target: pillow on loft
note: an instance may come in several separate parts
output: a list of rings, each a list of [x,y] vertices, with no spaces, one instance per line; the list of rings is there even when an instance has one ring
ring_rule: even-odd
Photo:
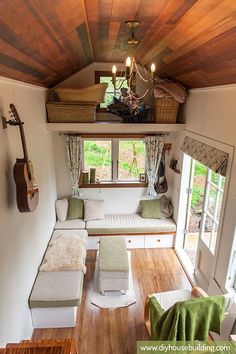
[[[95,220],[101,220],[105,218],[104,211],[104,200],[84,200],[84,221]]]
[[[141,207],[141,216],[144,218],[155,219],[159,219],[161,218],[161,214],[160,199],[153,199],[151,200],[142,200],[140,201]]]
[[[68,207],[67,220],[76,219],[83,219],[84,209],[84,207],[83,200],[81,199],[70,197],[68,200]]]
[[[55,206],[56,208],[56,213],[58,221],[60,221],[62,222],[66,220],[67,216],[68,206],[68,202],[66,198],[60,200],[56,200]]]

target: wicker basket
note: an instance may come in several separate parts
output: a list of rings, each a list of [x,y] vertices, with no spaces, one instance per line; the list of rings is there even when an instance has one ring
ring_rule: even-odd
[[[95,122],[96,116],[96,107],[97,103],[95,102],[76,103],[62,102],[52,102],[46,104],[47,110],[48,121],[51,123],[91,123]]]
[[[156,123],[176,123],[177,116],[180,103],[170,96],[171,97],[157,98],[155,100],[155,119]]]

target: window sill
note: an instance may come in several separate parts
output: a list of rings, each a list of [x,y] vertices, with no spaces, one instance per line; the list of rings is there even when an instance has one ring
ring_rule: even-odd
[[[110,182],[104,182],[100,183],[86,184],[82,184],[81,183],[80,188],[145,188],[147,187],[147,183],[145,182],[116,182],[118,183]]]

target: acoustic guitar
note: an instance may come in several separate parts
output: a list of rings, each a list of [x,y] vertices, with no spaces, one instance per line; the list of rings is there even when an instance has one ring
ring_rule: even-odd
[[[14,177],[16,185],[16,189],[17,205],[20,212],[33,212],[36,208],[38,204],[39,198],[39,192],[38,187],[35,182],[33,167],[31,161],[29,160],[24,131],[23,126],[24,122],[22,122],[14,104],[10,104],[10,115],[15,119],[7,121],[4,117],[3,125],[6,129],[7,124],[12,125],[19,126],[21,139],[23,150],[24,158],[17,158],[13,169]]]

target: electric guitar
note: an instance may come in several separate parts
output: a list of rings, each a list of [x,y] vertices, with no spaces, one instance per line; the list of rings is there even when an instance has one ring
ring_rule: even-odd
[[[3,127],[6,128],[7,124],[12,125],[18,126],[20,130],[20,133],[23,150],[24,158],[17,158],[13,169],[14,177],[16,185],[16,189],[17,205],[20,212],[33,212],[36,208],[38,204],[39,198],[39,192],[38,187],[35,182],[33,167],[31,161],[29,160],[26,143],[24,131],[23,126],[24,122],[22,122],[14,104],[10,104],[10,115],[15,119],[7,121],[3,117]]]

